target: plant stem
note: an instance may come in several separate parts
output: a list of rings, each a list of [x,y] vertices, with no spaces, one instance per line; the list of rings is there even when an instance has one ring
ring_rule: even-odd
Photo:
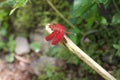
[[[75,28],[75,26],[68,21],[60,12],[61,11],[58,11],[54,5],[49,1],[51,0],[47,0],[48,3],[55,12],[67,23],[70,27]],[[84,35],[85,33],[81,31],[80,30],[80,34]]]
[[[94,70],[106,80],[118,80],[116,79],[108,72],[102,67],[97,63],[90,57],[81,49],[75,44],[66,36],[64,34],[64,37],[62,41],[63,45],[65,46],[72,52],[76,55],[78,56],[76,57],[80,57],[78,58],[82,60]],[[48,25],[50,24],[48,24],[46,25],[46,29],[50,34],[52,31],[49,27]]]

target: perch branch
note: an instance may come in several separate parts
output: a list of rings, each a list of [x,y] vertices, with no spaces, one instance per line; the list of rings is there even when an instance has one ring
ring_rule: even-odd
[[[116,80],[114,77],[103,68],[98,64],[91,58],[83,51],[77,46],[66,36],[64,36],[63,43],[68,49],[76,55],[88,65],[100,75],[105,79],[108,80]],[[50,33],[53,31],[47,26],[51,25],[49,24],[46,25],[46,30]]]

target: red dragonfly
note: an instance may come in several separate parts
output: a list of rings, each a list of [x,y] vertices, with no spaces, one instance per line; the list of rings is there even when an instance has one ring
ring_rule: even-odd
[[[53,32],[46,37],[45,39],[48,41],[52,40],[51,43],[52,45],[56,45],[61,39],[62,41],[62,37],[63,38],[65,33],[65,29],[62,25],[58,24],[51,24],[50,26],[49,24],[49,29],[50,27]]]

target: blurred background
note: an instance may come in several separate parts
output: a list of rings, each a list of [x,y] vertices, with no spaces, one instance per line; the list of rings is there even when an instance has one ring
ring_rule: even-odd
[[[73,33],[67,35],[72,41],[84,51],[99,64],[119,80],[120,80],[120,0],[58,0],[4,0],[0,0],[0,80],[105,80],[86,64],[82,61],[75,55],[70,52],[66,47],[61,44],[58,44],[54,46],[51,45],[50,42],[45,41],[45,38],[48,34],[45,29],[45,25],[49,23],[58,23],[65,26],[66,31]]]

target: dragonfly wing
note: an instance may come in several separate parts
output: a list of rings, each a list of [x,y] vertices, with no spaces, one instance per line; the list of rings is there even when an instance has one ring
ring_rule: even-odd
[[[58,33],[58,31],[54,31],[44,39],[48,40],[46,41],[48,41],[54,38]]]
[[[55,36],[52,42],[50,43],[54,45],[56,44],[64,37],[64,33],[63,32],[59,32],[59,34]]]

